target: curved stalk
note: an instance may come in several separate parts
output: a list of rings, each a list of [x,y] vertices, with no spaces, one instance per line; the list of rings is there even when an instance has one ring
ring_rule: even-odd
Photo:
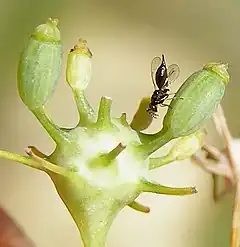
[[[41,124],[52,138],[56,143],[60,143],[64,141],[68,141],[69,140],[69,136],[67,132],[64,131],[56,125],[53,122],[49,115],[48,115],[44,106],[42,106],[33,110],[32,109],[33,114],[34,114]]]
[[[80,90],[76,88],[74,88],[73,91],[74,96],[79,114],[79,118],[80,117],[78,125],[81,126],[85,126],[94,123],[96,120],[96,115],[93,109],[89,103],[86,98],[83,90]]]

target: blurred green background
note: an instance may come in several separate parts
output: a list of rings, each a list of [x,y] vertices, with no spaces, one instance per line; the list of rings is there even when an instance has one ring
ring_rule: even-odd
[[[239,127],[240,117],[233,110],[237,109],[240,103],[239,90],[240,66],[240,35],[238,29],[240,18],[239,1],[204,0],[200,1],[185,0],[181,1],[153,0],[144,1],[130,0],[104,0],[50,0],[0,0],[0,69],[1,73],[0,108],[0,148],[24,154],[24,148],[30,145],[34,145],[47,154],[52,152],[54,145],[46,133],[33,116],[21,102],[16,89],[16,69],[20,52],[29,34],[49,17],[59,18],[64,48],[64,62],[70,48],[76,43],[79,37],[86,38],[93,53],[93,77],[86,94],[95,109],[102,94],[113,98],[113,113],[118,116],[122,112],[127,112],[129,120],[134,112],[141,97],[151,95],[153,88],[150,76],[150,63],[153,57],[164,53],[168,64],[176,63],[180,66],[181,74],[178,80],[172,88],[174,92],[191,73],[201,68],[203,64],[213,61],[228,62],[231,81],[227,89],[223,104],[231,130],[236,138],[240,133]],[[116,220],[109,234],[107,246],[122,247],[134,246],[169,247],[228,247],[231,215],[231,201],[228,197],[217,205],[212,202],[212,177],[187,161],[172,164],[159,170],[153,174],[154,178],[166,185],[179,186],[196,185],[199,191],[198,195],[181,198],[151,195],[143,195],[140,200],[151,207],[150,215],[144,215],[127,208],[122,211]],[[38,247],[50,247],[81,246],[81,241],[74,223],[57,194],[49,178],[40,172],[9,161],[0,160],[0,202],[19,223]],[[62,70],[61,82],[48,106],[51,113],[57,123],[63,126],[72,126],[77,123],[77,112],[70,89],[65,82],[65,61]],[[157,119],[149,130],[155,131],[161,127],[161,119]],[[160,109],[163,116],[166,109]]]

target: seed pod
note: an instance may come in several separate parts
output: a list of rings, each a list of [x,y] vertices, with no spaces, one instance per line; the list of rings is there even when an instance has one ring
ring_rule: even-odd
[[[61,65],[62,55],[62,47],[61,43],[60,32],[58,28],[57,29],[58,20],[49,19],[46,23],[38,26],[30,37],[23,50],[21,54],[19,63],[18,68],[18,88],[19,94],[22,100],[27,107],[32,110],[44,105],[47,101],[52,95],[57,85],[59,77]]]
[[[74,46],[74,47],[70,52],[68,56],[67,64],[66,79],[68,83],[72,89],[85,90],[90,82],[91,76],[92,63],[91,62],[92,54],[88,47],[87,48],[87,44],[86,40],[84,40],[80,39],[78,45]]]
[[[172,101],[163,122],[164,129],[171,132],[171,136],[174,138],[189,135],[193,133],[198,130],[205,121],[210,118],[216,109],[220,102],[224,94],[226,85],[229,81],[229,75],[227,71],[227,65],[219,63],[209,63],[203,67],[203,69],[198,71],[194,73],[185,81],[176,94],[176,99],[172,100]]]

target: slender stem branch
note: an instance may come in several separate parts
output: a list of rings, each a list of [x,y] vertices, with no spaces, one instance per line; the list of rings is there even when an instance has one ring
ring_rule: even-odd
[[[191,159],[192,159],[192,161],[198,165],[204,170],[209,173],[221,176],[228,177],[232,182],[233,180],[233,176],[232,172],[230,168],[225,162],[211,163],[207,163],[201,159],[201,158],[196,155],[193,155]]]
[[[142,181],[141,188],[142,192],[150,192],[158,194],[173,195],[181,196],[186,195],[194,194],[198,192],[197,191],[195,187],[185,187],[179,188],[173,187],[169,187],[154,183],[147,181]]]
[[[54,124],[49,115],[48,115],[44,106],[37,108],[32,111],[41,124],[56,143],[59,143],[63,141],[68,141],[68,133],[61,130],[58,126]]]
[[[2,150],[0,150],[0,158],[4,158],[6,159],[15,161],[26,165],[30,167],[44,171],[50,171],[64,176],[68,176],[70,173],[70,171],[60,166],[58,166],[45,160],[38,158],[40,159],[36,159],[32,157],[24,156],[14,153]]]
[[[196,155],[192,155],[192,161],[196,163],[198,165],[204,170],[212,174],[213,182],[213,197],[215,202],[217,202],[224,196],[232,191],[234,183],[235,183],[234,179],[233,172],[229,163],[229,160],[216,148],[212,146],[208,145],[204,145],[201,149],[208,153],[207,154],[206,160],[204,160]],[[224,190],[218,194],[217,183],[216,181],[218,176],[220,176],[224,177],[224,184],[225,182]],[[208,159],[214,160],[217,163],[207,163]]]
[[[230,243],[230,247],[239,247],[240,241],[240,180],[238,170],[238,168],[232,152],[232,139],[230,131],[228,127],[224,112],[221,106],[222,105],[220,105],[217,110],[213,117],[214,122],[217,129],[219,133],[223,138],[225,146],[226,156],[228,160],[228,164],[233,173],[233,177],[235,184],[235,189],[236,187],[234,198],[233,214],[231,237]]]
[[[149,170],[155,169],[163,166],[175,161],[175,158],[172,156],[168,154],[169,155],[166,155],[162,157],[154,158],[150,158],[149,163]]]
[[[33,146],[28,146],[28,147],[25,151],[29,156],[33,156],[33,155],[40,158],[45,159],[49,157],[47,155],[43,153],[35,147]]]
[[[218,175],[212,174],[213,184],[213,198],[215,203],[219,202],[223,197],[233,191],[233,184],[231,180],[229,178],[225,177],[224,178],[224,185],[225,185],[223,190],[220,192],[218,191],[217,180]]]
[[[137,211],[144,213],[148,213],[150,212],[150,208],[146,206],[143,206],[145,205],[138,203],[140,202],[133,201],[132,203],[128,204],[128,206]]]
[[[44,170],[42,165],[37,161],[28,156],[24,156],[14,153],[2,150],[0,150],[0,158],[2,158],[15,161],[21,163],[22,163],[33,168],[40,169],[40,170]]]
[[[216,147],[208,145],[203,145],[202,148],[203,151],[207,152],[207,156],[208,160],[209,158],[214,160],[218,162],[225,162],[228,160],[225,157]]]
[[[234,199],[233,211],[232,228],[230,244],[230,247],[239,247],[240,243],[240,207],[240,185],[238,181],[235,188],[236,188]]]
[[[219,134],[223,137],[227,159],[229,160],[228,164],[232,170],[234,178],[236,181],[238,180],[237,175],[237,166],[235,161],[233,157],[232,150],[232,139],[230,131],[228,127],[227,122],[225,117],[224,112],[220,104],[219,106],[216,113],[213,116],[213,120],[217,130],[218,130]]]
[[[86,98],[83,90],[80,90],[76,88],[74,88],[73,91],[74,96],[77,106],[79,114],[80,120],[79,118],[79,123],[78,125],[84,126],[94,123],[96,120],[96,115],[93,109],[89,103]]]
[[[215,114],[213,116],[213,120],[215,125],[218,132],[222,137],[224,142],[225,148],[225,152],[228,163],[227,161],[225,164],[228,165],[231,170],[233,177],[233,181],[235,188],[235,193],[234,197],[232,221],[231,232],[230,247],[239,247],[240,241],[240,178],[239,176],[237,164],[235,160],[233,155],[232,144],[232,137],[225,118],[223,109],[222,108],[220,104]]]

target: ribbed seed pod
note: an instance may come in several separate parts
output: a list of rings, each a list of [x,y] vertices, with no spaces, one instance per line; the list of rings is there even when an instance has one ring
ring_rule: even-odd
[[[196,131],[200,128],[204,121],[210,118],[216,109],[220,102],[224,94],[226,85],[229,81],[229,75],[227,71],[227,65],[219,63],[209,63],[203,67],[203,69],[198,71],[193,74],[185,81],[176,94],[176,99],[172,100],[172,101],[163,122],[164,129],[171,133],[173,138],[189,135]]]
[[[51,97],[56,87],[59,77],[61,65],[62,55],[62,47],[61,43],[60,32],[58,28],[57,29],[58,20],[49,19],[46,23],[41,25],[37,26],[35,30],[27,42],[21,54],[18,69],[18,88],[19,94],[22,100],[27,107],[32,110],[37,108],[46,104],[47,100]]]

